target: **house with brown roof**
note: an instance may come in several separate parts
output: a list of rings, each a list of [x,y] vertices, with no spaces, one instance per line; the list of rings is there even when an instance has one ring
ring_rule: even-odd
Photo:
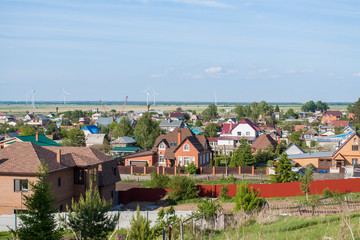
[[[40,146],[31,142],[17,142],[5,148],[0,150],[0,214],[11,214],[18,210],[25,210],[22,199],[23,195],[30,195],[29,181],[36,181],[36,172],[42,161],[49,166],[48,180],[51,184],[51,189],[57,199],[53,206],[61,211],[66,211],[66,205],[71,206],[72,199],[76,200],[83,194],[89,186],[90,179],[94,182],[94,186],[98,188],[101,196],[108,200],[112,200],[114,205],[117,202],[115,188],[115,184],[119,179],[116,160],[90,148],[84,147],[70,147]]]
[[[354,132],[338,149],[334,152],[332,157],[333,161],[333,166],[336,167],[342,167],[350,165],[352,165],[360,163],[360,147],[359,149],[360,135],[356,132]]]
[[[141,152],[129,155],[123,157],[126,166],[132,165],[139,166],[146,166],[144,165],[153,166],[186,166],[193,163],[198,167],[202,167],[209,166],[213,155],[212,149],[206,137],[202,135],[197,135],[187,128],[176,128],[175,130],[168,134],[161,135],[157,138],[153,147],[150,151]]]
[[[323,115],[321,123],[322,122],[324,124],[331,124],[333,121],[340,120],[342,116],[342,113],[339,111],[325,111]]]
[[[265,150],[271,147],[274,153],[278,144],[269,134],[262,134],[257,138],[251,146],[252,148],[252,152],[257,152],[255,151],[262,149],[260,150]]]

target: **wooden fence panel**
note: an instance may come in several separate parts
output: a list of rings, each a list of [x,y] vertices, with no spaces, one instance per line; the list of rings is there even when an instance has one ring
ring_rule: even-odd
[[[237,167],[228,167],[228,174],[232,175],[239,174],[239,168]]]
[[[252,167],[250,166],[241,166],[241,174],[252,174]]]
[[[131,167],[129,166],[118,166],[119,175],[120,174],[131,174]]]
[[[133,166],[133,174],[144,174],[144,167],[137,166]]]
[[[255,176],[256,175],[266,175],[266,169],[254,169]]]
[[[151,175],[152,172],[157,172],[157,168],[155,167],[146,167],[146,173]]]
[[[165,169],[165,173],[169,175],[174,175],[175,169],[174,167],[168,167],[166,168]]]

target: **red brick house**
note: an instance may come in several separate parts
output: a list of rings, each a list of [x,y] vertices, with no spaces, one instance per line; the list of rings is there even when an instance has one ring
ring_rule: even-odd
[[[153,147],[150,151],[143,152],[130,155],[123,157],[125,161],[125,166],[133,165],[140,166],[164,166],[168,167],[173,166],[186,166],[193,162],[198,167],[202,167],[209,166],[213,155],[212,149],[206,137],[202,135],[195,135],[190,129],[184,128],[177,128],[170,133],[165,135],[161,135],[157,138]]]
[[[112,200],[113,204],[117,203],[115,187],[115,183],[120,180],[117,168],[117,160],[107,156],[90,148],[84,147],[68,147],[40,146],[30,142],[16,142],[5,148],[0,150],[0,214],[12,214],[17,210],[25,210],[21,196],[31,194],[28,183],[30,181],[36,181],[36,172],[42,160],[48,165],[49,172],[47,176],[56,199],[54,207],[62,211],[66,211],[66,205],[71,206],[72,199],[76,200],[88,189],[90,179],[94,181],[94,186],[98,188],[101,196],[107,200]]]
[[[340,120],[342,116],[342,113],[339,111],[327,111],[325,112],[324,112],[322,120],[323,125],[324,124],[331,124],[333,121]]]

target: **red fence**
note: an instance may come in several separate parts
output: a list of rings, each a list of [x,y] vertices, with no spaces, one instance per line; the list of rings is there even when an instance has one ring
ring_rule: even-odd
[[[290,183],[262,184],[248,184],[256,190],[259,190],[261,196],[266,198],[279,197],[287,197],[303,195],[300,189],[300,182],[292,182]],[[312,182],[310,188],[310,194],[322,194],[325,188],[329,188],[330,191],[337,191],[341,193],[354,192],[360,192],[360,179],[341,179],[337,180],[321,180]],[[132,201],[148,201],[153,202],[161,199],[166,193],[166,189],[140,188],[133,188],[133,189],[118,192],[119,202],[125,204]],[[219,195],[222,185],[198,185],[198,189],[200,190],[200,197],[219,197]],[[229,194],[232,198],[236,193],[237,185],[227,185],[229,190]]]

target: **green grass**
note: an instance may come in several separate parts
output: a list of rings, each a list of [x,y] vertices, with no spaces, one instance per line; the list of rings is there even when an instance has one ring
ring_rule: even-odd
[[[9,232],[0,232],[0,239],[3,240],[7,239],[11,239],[11,233]]]
[[[237,229],[231,230],[226,230],[226,234],[223,231],[217,234],[210,239],[227,239],[226,235],[227,235],[232,239],[321,239],[324,237],[330,237],[334,239],[351,239],[351,235],[350,231],[342,217],[342,215],[331,215],[329,216],[308,218],[296,217],[280,217],[274,222],[261,224],[253,220],[247,224],[249,225],[241,226]],[[359,231],[359,213],[353,213],[349,214],[344,214],[344,217],[349,219],[349,223],[356,239],[360,237],[358,233]]]

